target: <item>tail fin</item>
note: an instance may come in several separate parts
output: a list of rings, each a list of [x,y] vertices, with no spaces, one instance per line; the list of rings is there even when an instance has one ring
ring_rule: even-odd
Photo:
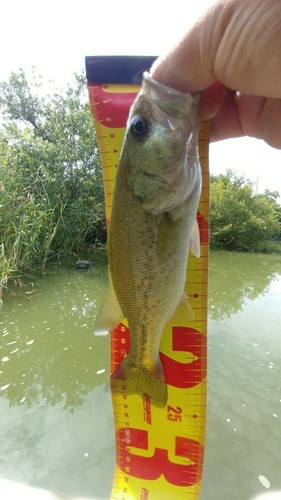
[[[140,365],[136,365],[131,358],[130,354],[127,355],[111,377],[111,388],[112,392],[124,392],[127,394],[138,394],[141,396],[145,394],[149,395],[151,402],[154,406],[162,408],[166,406],[167,402],[167,385],[165,379],[162,365],[160,360],[158,365],[150,368]],[[127,387],[124,389],[124,384]]]

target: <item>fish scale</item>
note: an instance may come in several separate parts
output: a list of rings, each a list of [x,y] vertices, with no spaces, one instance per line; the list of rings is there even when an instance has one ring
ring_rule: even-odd
[[[161,499],[180,498],[199,499],[204,449],[206,406],[206,341],[207,309],[208,229],[208,124],[202,122],[199,139],[199,148],[203,179],[203,184],[197,219],[199,224],[201,241],[201,255],[199,260],[190,254],[188,265],[188,278],[186,288],[192,308],[195,312],[195,317],[191,322],[177,318],[177,323],[166,325],[160,347],[160,356],[164,369],[169,390],[168,395],[168,404],[163,408],[157,408],[150,404],[149,398],[127,393],[125,383],[121,394],[112,393],[116,441],[116,464],[111,498]],[[123,124],[117,123],[110,106],[106,107],[103,101],[115,101],[115,111],[118,107],[118,98],[121,94],[122,104],[126,101],[127,112],[139,87],[127,85],[103,84],[97,78],[93,80],[87,68],[89,94],[102,158],[105,187],[106,211],[107,221],[110,221],[112,205],[112,189],[116,173],[116,156],[120,154],[126,119],[126,114],[123,108]],[[131,341],[127,323],[123,321],[111,334],[111,372],[114,372],[130,349]],[[152,61],[147,59],[145,69],[150,66]]]

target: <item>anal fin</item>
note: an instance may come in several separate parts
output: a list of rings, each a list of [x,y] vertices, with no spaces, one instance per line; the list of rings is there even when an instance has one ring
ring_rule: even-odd
[[[122,311],[117,298],[113,286],[111,278],[106,291],[99,311],[95,321],[94,328],[94,333],[98,336],[105,335],[109,333],[124,319],[124,315]]]
[[[162,365],[160,359],[158,365],[150,367],[135,363],[129,353],[111,376],[110,382],[112,393],[140,394],[141,398],[144,394],[149,395],[151,404],[159,408],[162,408],[166,406],[168,397],[167,386]]]
[[[184,292],[173,315],[168,322],[169,324],[174,325],[181,325],[186,323],[187,322],[194,320],[195,316],[188,299],[188,297],[185,292]]]

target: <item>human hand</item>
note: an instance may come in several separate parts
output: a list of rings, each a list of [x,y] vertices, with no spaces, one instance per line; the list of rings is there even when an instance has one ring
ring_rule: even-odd
[[[263,139],[272,146],[281,149],[281,0],[219,0],[191,27],[179,43],[166,55],[156,60],[151,70],[151,76],[160,82],[176,89],[188,92],[202,91],[200,115],[211,120],[211,141],[246,135]]]

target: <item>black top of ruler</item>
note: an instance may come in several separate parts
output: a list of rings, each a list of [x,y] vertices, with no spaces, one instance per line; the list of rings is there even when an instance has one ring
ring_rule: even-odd
[[[88,83],[93,84],[141,84],[143,72],[149,70],[156,58],[156,56],[88,56],[85,58],[86,62],[86,74]]]

